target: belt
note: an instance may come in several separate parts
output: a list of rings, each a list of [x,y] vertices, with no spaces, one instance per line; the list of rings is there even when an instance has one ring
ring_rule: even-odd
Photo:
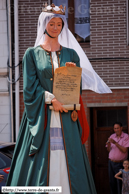
[[[115,163],[122,163],[124,161],[122,160],[114,160],[108,159],[111,161]]]

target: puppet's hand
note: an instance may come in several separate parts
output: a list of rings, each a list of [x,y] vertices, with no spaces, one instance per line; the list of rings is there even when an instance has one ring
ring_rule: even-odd
[[[77,65],[75,63],[71,62],[67,62],[66,61],[65,66],[70,67],[75,67]]]
[[[69,111],[65,109],[62,105],[62,103],[61,103],[57,100],[55,99],[57,98],[53,98],[51,102],[52,102],[53,107],[55,111],[60,111],[62,114],[63,110],[64,112],[68,112]]]

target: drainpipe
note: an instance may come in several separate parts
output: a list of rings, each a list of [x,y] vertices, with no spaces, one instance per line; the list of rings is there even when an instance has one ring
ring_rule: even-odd
[[[19,62],[19,42],[18,27],[18,0],[14,0],[14,16],[15,32],[15,67]],[[18,80],[15,85],[15,124],[16,136],[16,140],[18,135],[19,129],[19,80]],[[15,80],[17,80],[19,76],[19,67],[18,65],[15,69]]]
[[[10,65],[9,72],[9,80],[12,80],[12,43],[11,39],[12,41],[11,36],[11,5],[10,0],[7,0],[7,17],[8,25],[7,23],[8,27],[8,45],[9,61],[9,67]],[[14,125],[13,121],[14,123],[13,118],[13,91],[12,84],[10,81],[9,86],[10,102],[10,115],[11,131],[11,141],[14,142]]]

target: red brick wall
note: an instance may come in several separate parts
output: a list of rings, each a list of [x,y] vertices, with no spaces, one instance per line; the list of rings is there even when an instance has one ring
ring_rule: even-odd
[[[126,0],[110,0],[106,1],[102,0],[91,0],[90,3],[90,46],[91,47],[87,48],[82,43],[82,45],[86,54],[87,54],[88,58],[105,58],[103,57],[109,58],[128,57],[129,55],[129,47],[127,46],[126,17]],[[129,86],[129,60],[127,61],[123,60],[123,61],[116,60],[115,62],[114,60],[108,61],[100,60],[95,62],[91,62],[95,70],[108,85],[114,87],[125,86]]]

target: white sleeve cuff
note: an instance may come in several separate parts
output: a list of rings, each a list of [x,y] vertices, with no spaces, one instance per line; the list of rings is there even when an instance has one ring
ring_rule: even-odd
[[[45,103],[47,104],[51,104],[51,100],[56,97],[51,93],[47,91],[45,91]]]

